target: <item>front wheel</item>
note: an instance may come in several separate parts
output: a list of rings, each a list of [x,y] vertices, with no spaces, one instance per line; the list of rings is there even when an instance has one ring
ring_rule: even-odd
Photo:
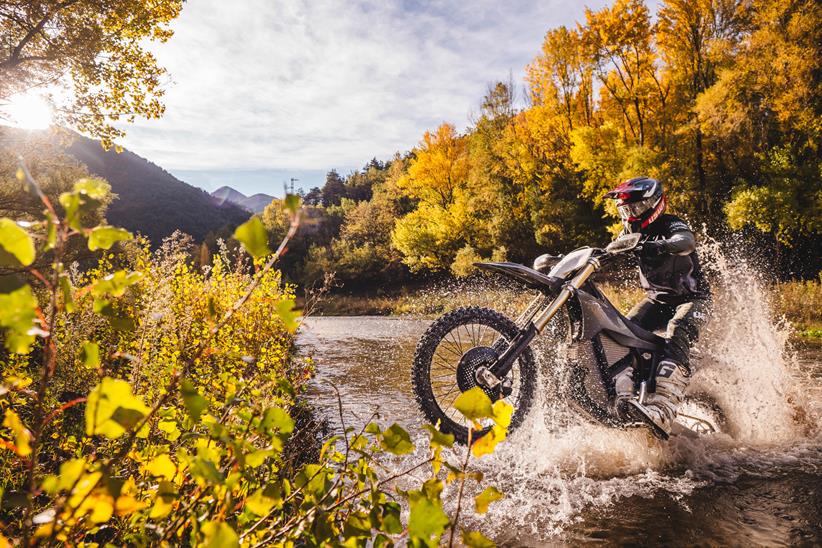
[[[438,424],[441,431],[452,434],[459,443],[468,443],[468,421],[452,406],[458,395],[477,385],[475,374],[477,360],[471,358],[478,355],[491,356],[500,354],[519,331],[515,323],[505,316],[491,309],[478,307],[468,307],[454,310],[435,321],[423,335],[417,346],[414,358],[412,374],[413,389],[418,403],[426,418],[433,424]],[[509,430],[513,430],[522,423],[533,401],[536,385],[536,368],[533,352],[529,347],[518,358],[503,383],[505,387],[502,398],[513,406],[514,410]],[[476,440],[491,429],[487,425],[483,430],[471,435]]]

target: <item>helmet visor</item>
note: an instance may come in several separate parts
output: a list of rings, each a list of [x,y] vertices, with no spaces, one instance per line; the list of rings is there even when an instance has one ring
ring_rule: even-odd
[[[643,200],[631,203],[627,203],[618,204],[617,208],[621,218],[624,220],[633,221],[639,219],[641,215],[655,206],[659,199],[659,197],[650,197]]]

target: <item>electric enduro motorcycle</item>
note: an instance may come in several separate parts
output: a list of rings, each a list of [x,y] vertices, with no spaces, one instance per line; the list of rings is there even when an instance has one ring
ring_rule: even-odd
[[[537,383],[537,369],[532,344],[537,336],[553,329],[546,329],[553,318],[564,309],[567,320],[568,353],[565,368],[564,396],[595,421],[611,427],[646,426],[621,415],[615,407],[615,381],[627,367],[633,367],[634,396],[642,402],[655,388],[656,371],[666,340],[641,328],[620,314],[593,283],[592,275],[607,263],[624,253],[641,250],[641,234],[625,234],[603,249],[584,247],[559,258],[547,274],[516,263],[475,263],[476,267],[512,278],[540,292],[516,322],[492,309],[476,307],[459,308],[442,316],[429,327],[418,343],[413,363],[412,382],[416,398],[426,418],[461,443],[467,443],[468,423],[453,406],[457,395],[479,385],[493,401],[504,399],[514,407],[510,431],[521,425],[533,402]],[[692,433],[702,434],[714,432],[720,423],[721,413],[712,402],[701,402],[709,407],[708,420],[680,413],[676,422]],[[487,426],[472,435],[476,440],[491,428]],[[689,409],[687,399],[681,409]]]

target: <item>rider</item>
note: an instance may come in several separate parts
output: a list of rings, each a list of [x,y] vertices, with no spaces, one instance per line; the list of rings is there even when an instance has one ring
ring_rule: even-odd
[[[666,196],[659,181],[648,177],[635,177],[624,182],[604,196],[615,200],[623,226],[623,233],[640,233],[645,239],[638,254],[640,282],[647,295],[629,312],[628,317],[646,330],[653,331],[667,324],[667,343],[663,358],[658,364],[655,393],[649,395],[642,404],[632,397],[632,390],[618,390],[618,398],[628,406],[623,408],[631,415],[647,423],[666,438],[670,431],[692,371],[689,360],[690,348],[706,319],[709,305],[710,290],[698,260],[694,235],[686,223],[675,215],[665,214]]]

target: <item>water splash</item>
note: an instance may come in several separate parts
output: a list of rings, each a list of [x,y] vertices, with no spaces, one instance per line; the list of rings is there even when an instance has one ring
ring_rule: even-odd
[[[699,252],[713,279],[714,315],[701,336],[700,348],[703,356],[689,392],[706,394],[719,404],[726,417],[724,433],[698,438],[674,437],[667,443],[654,440],[644,429],[621,431],[587,422],[554,397],[549,383],[556,353],[550,348],[542,348],[542,390],[527,421],[493,457],[479,464],[489,483],[500,485],[506,493],[506,500],[492,508],[492,515],[476,524],[494,523],[494,531],[517,531],[500,540],[518,542],[561,538],[564,532],[594,508],[607,508],[628,497],[654,497],[663,492],[677,501],[715,482],[734,482],[738,477],[822,469],[822,441],[817,426],[819,419],[802,390],[809,374],[800,370],[788,345],[789,329],[785,323],[773,320],[769,307],[767,285],[750,264],[715,241],[706,239]]]

